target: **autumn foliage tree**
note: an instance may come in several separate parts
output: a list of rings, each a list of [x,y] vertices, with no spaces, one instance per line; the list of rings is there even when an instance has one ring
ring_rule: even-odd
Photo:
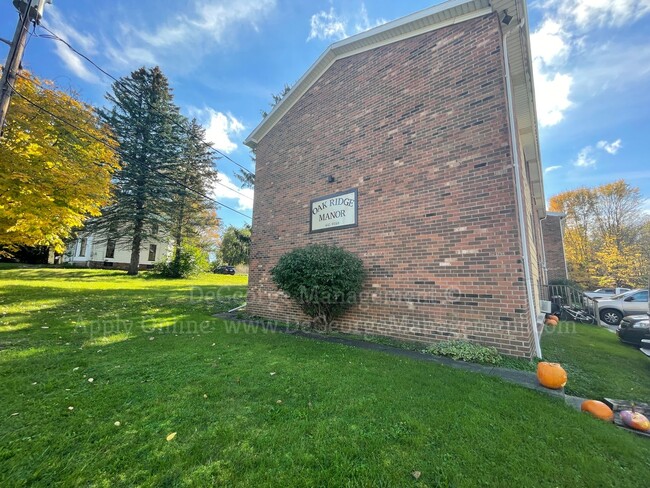
[[[647,230],[649,225],[647,215],[642,211],[643,199],[638,188],[631,186],[622,180],[592,188],[580,188],[555,195],[550,200],[550,211],[566,213],[564,239],[565,251],[570,278],[586,287],[645,286],[650,262],[650,234]]]
[[[70,237],[74,228],[81,227],[86,218],[99,215],[101,207],[109,202],[111,190],[111,178],[118,165],[118,160],[114,151],[99,141],[110,141],[111,131],[99,120],[92,107],[80,101],[75,95],[56,88],[51,81],[42,81],[23,70],[15,88],[18,94],[13,97],[0,147],[0,253],[8,255],[22,247],[49,246],[58,252],[63,252],[65,240]],[[74,122],[77,129],[56,118]]]

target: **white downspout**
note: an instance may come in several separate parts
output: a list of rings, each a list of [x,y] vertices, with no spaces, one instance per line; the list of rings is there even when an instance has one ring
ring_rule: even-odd
[[[523,192],[521,187],[518,140],[516,130],[512,98],[510,74],[508,55],[507,37],[511,32],[516,31],[522,28],[524,24],[523,18],[516,28],[508,31],[503,34],[503,39],[506,86],[506,91],[513,158],[516,192],[518,208],[518,216],[523,257],[523,262],[527,294],[529,303],[530,318],[534,339],[536,357],[542,358],[540,339],[538,332],[537,321],[529,258],[528,242],[526,232],[526,226],[524,214],[524,205]]]

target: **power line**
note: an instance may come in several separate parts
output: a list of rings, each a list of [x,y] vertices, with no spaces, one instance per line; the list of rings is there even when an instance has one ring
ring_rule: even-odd
[[[40,27],[51,34],[50,36],[36,35],[38,37],[55,40],[61,42],[76,54],[88,62],[101,72],[121,86],[124,90],[133,94],[135,94],[125,86],[124,82],[114,76],[99,65],[86,55],[75,48],[67,41],[46,27],[41,25]],[[203,144],[211,150],[215,152],[240,168],[247,173],[253,175],[255,174],[233,159],[225,153],[216,148],[211,144],[203,140]],[[172,124],[175,125],[185,131],[187,128],[182,126],[181,124],[174,120],[172,120]]]
[[[119,149],[102,139],[89,133],[75,124],[55,114],[51,111],[34,102],[15,89],[15,86],[12,91],[15,94],[30,104],[59,121],[75,129],[108,148],[119,153],[124,158],[124,154]],[[181,182],[163,173],[156,169],[151,169],[156,173],[166,179],[184,187],[185,188],[204,198],[251,220],[251,217],[217,200],[212,198],[197,190],[188,186]],[[99,166],[103,167],[103,163],[93,163]]]
[[[253,201],[253,198],[239,191],[235,188],[233,188],[217,180],[215,183],[243,197]],[[113,150],[123,155],[118,146],[114,146],[107,141],[98,141],[109,147]],[[18,77],[28,81],[33,81],[33,80],[18,73]],[[155,148],[148,144],[145,147],[150,150],[155,151]],[[74,128],[83,132],[83,130],[77,126]],[[50,113],[53,117],[57,117],[56,116]],[[46,111],[45,108],[41,110]],[[92,136],[86,132],[87,135]]]

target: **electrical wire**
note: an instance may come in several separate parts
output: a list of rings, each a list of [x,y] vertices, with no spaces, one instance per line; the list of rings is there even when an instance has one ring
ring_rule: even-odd
[[[124,82],[114,76],[92,60],[92,59],[75,48],[67,41],[43,25],[38,26],[51,34],[49,36],[36,34],[36,37],[55,40],[61,42],[76,54],[88,62],[105,75],[120,85],[126,91],[133,95],[134,93],[125,86]],[[213,146],[212,144],[204,141],[205,146],[237,166],[250,175],[254,176],[254,173],[249,170],[226,154]],[[181,124],[174,120],[172,120],[172,124],[186,131],[188,127],[183,127]]]
[[[252,197],[243,193],[239,191],[235,188],[229,186],[217,180],[213,182],[243,197],[253,201]],[[123,154],[118,146],[112,146],[108,141],[102,140],[104,141],[98,141],[123,156]],[[18,73],[17,76],[25,80],[30,81],[34,81]],[[154,152],[156,151],[152,146],[147,144],[145,148]],[[83,131],[82,129],[77,126],[74,127],[78,130]],[[56,116],[50,113],[51,116],[56,117]],[[92,136],[86,132],[85,133],[91,137]],[[41,110],[46,111],[45,108]]]
[[[99,143],[121,155],[126,160],[127,160],[119,148],[111,144],[107,141],[89,133],[75,124],[65,119],[40,105],[13,88],[13,93],[40,110],[63,123],[73,128]],[[236,213],[249,219],[251,219],[251,217],[213,198],[206,195],[202,192],[190,187],[179,181],[167,175],[156,169],[151,169],[157,174],[164,178],[189,190],[202,197]],[[93,163],[103,168],[103,163]]]

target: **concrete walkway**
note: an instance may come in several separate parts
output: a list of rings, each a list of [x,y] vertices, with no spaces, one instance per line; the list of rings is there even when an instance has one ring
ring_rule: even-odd
[[[421,361],[433,362],[454,368],[483,374],[500,378],[506,381],[562,399],[565,397],[564,389],[556,390],[548,389],[540,385],[537,379],[536,374],[532,372],[516,370],[459,361],[426,353],[350,338],[339,337],[292,329],[284,329],[265,322],[239,319],[234,314],[222,313],[214,316],[221,319],[252,325],[283,333],[319,341],[344,345],[361,349],[371,350]]]

